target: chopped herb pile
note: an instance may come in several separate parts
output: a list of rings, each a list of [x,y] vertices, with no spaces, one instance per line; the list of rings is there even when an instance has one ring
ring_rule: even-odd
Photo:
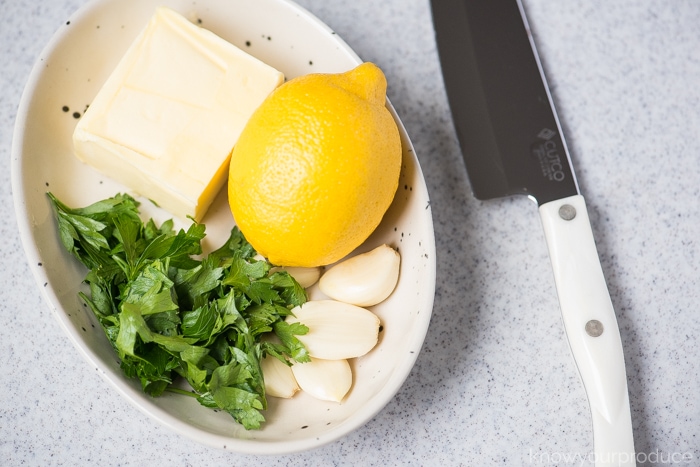
[[[121,361],[121,368],[128,377],[138,378],[145,393],[159,397],[165,390],[191,395],[204,406],[224,410],[247,429],[259,429],[267,404],[260,362],[264,355],[273,356],[288,364],[309,361],[308,353],[296,336],[309,332],[303,324],[286,324],[285,318],[293,307],[307,301],[306,291],[286,272],[271,272],[271,263],[254,259],[256,252],[235,226],[226,243],[201,260],[201,241],[205,236],[205,225],[194,222],[187,230],[174,231],[172,219],[157,227],[152,219],[145,223],[139,217],[138,202],[129,195],[120,194],[83,208],[71,209],[48,192],[56,215],[60,237],[65,248],[89,269],[85,281],[89,286],[90,296],[81,292],[80,296],[95,314]],[[194,391],[185,391],[170,386],[178,376],[185,378]],[[267,334],[276,335],[278,339],[261,339]]]

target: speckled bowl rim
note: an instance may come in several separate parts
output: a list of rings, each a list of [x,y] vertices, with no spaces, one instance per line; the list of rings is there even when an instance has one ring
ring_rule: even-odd
[[[313,419],[314,426],[303,421],[310,401],[302,399],[293,410],[285,401],[271,403],[271,409],[281,414],[258,433],[234,429],[232,420],[205,412],[206,423],[189,415],[204,408],[187,406],[179,400],[170,398],[150,399],[142,393],[137,383],[124,378],[106,340],[76,295],[85,272],[60,246],[45,192],[51,190],[69,204],[84,205],[126,189],[106,179],[90,176],[92,169],[77,165],[70,154],[70,135],[75,124],[69,115],[59,115],[61,85],[74,90],[75,84],[61,82],[81,74],[80,68],[99,65],[79,63],[69,50],[82,35],[83,52],[99,58],[98,52],[83,44],[110,27],[118,34],[120,29],[133,37],[157,5],[164,4],[185,13],[200,15],[205,25],[244,49],[241,37],[227,37],[224,23],[233,10],[245,4],[248,10],[273,15],[256,17],[258,21],[269,20],[281,36],[284,29],[303,25],[303,29],[288,31],[286,35],[305,43],[301,46],[295,42],[282,52],[263,32],[255,36],[263,45],[251,53],[285,72],[288,77],[310,71],[329,72],[345,71],[362,61],[348,45],[326,25],[306,10],[290,0],[230,0],[203,0],[195,2],[181,0],[147,1],[93,0],[77,11],[56,33],[39,57],[31,73],[19,106],[13,138],[11,169],[14,204],[21,239],[32,272],[42,294],[62,328],[73,344],[106,381],[139,410],[178,433],[209,446],[250,454],[285,454],[316,448],[339,439],[368,422],[395,396],[412,370],[428,330],[433,305],[436,277],[436,251],[429,196],[417,157],[404,128],[391,104],[387,104],[399,127],[403,146],[403,165],[399,190],[380,227],[356,252],[361,252],[382,243],[389,243],[402,253],[401,277],[395,293],[385,302],[373,308],[383,321],[385,329],[380,345],[367,356],[352,363],[358,380],[344,404],[324,409],[328,414],[339,413],[322,427],[319,419]],[[203,221],[208,226],[227,214],[224,198]],[[75,94],[95,93],[100,84],[89,78]],[[282,433],[289,418],[299,416],[295,433]],[[154,208],[145,207],[145,214],[157,220],[170,217]],[[295,55],[306,49],[320,52],[307,61]],[[139,26],[124,27],[131,21],[130,9]],[[288,69],[277,64],[275,60],[288,61]],[[83,181],[79,186],[75,184],[77,173]],[[101,17],[102,24],[90,23]]]

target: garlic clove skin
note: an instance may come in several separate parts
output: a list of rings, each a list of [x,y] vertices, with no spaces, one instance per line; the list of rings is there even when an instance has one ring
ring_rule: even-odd
[[[330,360],[346,359],[362,356],[371,350],[377,343],[380,324],[379,318],[373,313],[368,310],[354,305],[332,300],[312,300],[292,309],[293,316],[285,318],[288,323],[300,322],[308,327],[308,334],[296,336],[305,346],[311,357]]]
[[[276,267],[272,269],[273,272],[279,270],[288,272],[304,289],[308,288],[314,285],[318,281],[321,276],[321,267],[313,267],[309,268],[305,267]]]
[[[343,359],[339,360],[327,360],[311,358],[311,361],[306,363],[295,363],[292,367],[292,371],[302,390],[315,398],[326,401],[341,402],[349,391],[352,385],[352,373],[351,368],[347,360]]]
[[[359,306],[371,306],[379,303],[386,299],[394,290],[398,281],[400,265],[400,256],[398,252],[388,245],[384,244],[374,249],[340,262],[326,271],[319,280],[319,288],[324,294],[333,299]]]
[[[261,360],[261,370],[263,374],[266,395],[281,398],[291,398],[300,388],[295,378],[291,368],[280,361],[276,358],[268,355]]]

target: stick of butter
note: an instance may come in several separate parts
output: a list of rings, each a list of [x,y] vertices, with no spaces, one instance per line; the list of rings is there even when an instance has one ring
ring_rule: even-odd
[[[150,21],[127,51],[77,125],[73,137],[75,155],[81,160],[181,218],[192,217],[199,222],[227,179],[231,151],[248,119],[268,95],[285,80],[282,73],[248,54],[213,33],[193,24],[177,13],[165,7],[159,7]]]

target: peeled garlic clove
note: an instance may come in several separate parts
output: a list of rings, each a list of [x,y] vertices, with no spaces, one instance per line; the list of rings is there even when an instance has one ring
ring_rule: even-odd
[[[309,268],[305,267],[276,267],[272,269],[272,273],[280,270],[288,272],[304,289],[310,287],[318,281],[321,275],[321,267],[315,267]]]
[[[385,244],[365,253],[348,259],[334,266],[324,273],[319,282],[319,288],[324,294],[333,299],[360,306],[372,306],[386,299],[392,292],[396,286],[399,277],[400,257],[399,253],[391,247]]]
[[[337,360],[357,357],[366,354],[377,344],[380,321],[376,315],[365,309],[354,305],[332,300],[308,301],[292,310],[293,316],[288,316],[286,320],[289,323],[299,322],[307,326],[309,330],[307,334],[297,336],[307,349],[311,357],[330,360]]]
[[[261,362],[261,370],[263,374],[266,394],[274,397],[287,398],[291,398],[300,388],[295,378],[291,368],[280,361],[276,358],[268,355]]]
[[[311,358],[311,361],[306,363],[295,363],[292,367],[292,371],[302,390],[315,398],[328,401],[341,402],[352,386],[352,372],[348,361],[343,359],[339,360],[327,360]]]

